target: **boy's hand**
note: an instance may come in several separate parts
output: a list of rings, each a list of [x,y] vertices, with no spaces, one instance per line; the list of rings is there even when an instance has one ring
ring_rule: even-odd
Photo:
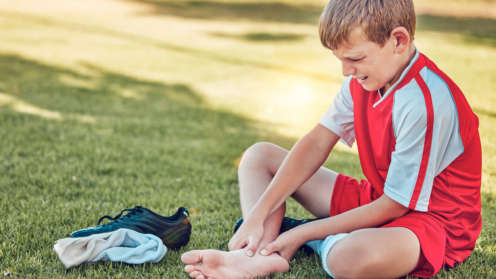
[[[271,243],[267,244],[260,252],[261,255],[265,256],[269,255],[273,253],[277,253],[287,260],[289,262],[292,257],[303,243],[297,240],[298,238],[290,230],[278,236],[278,238]]]
[[[254,255],[255,251],[257,251],[258,245],[263,235],[264,230],[263,228],[263,224],[255,224],[251,225],[247,219],[245,221],[234,235],[229,242],[228,247],[229,251],[232,251],[242,249],[246,247],[245,251],[246,255],[250,256],[250,257]]]

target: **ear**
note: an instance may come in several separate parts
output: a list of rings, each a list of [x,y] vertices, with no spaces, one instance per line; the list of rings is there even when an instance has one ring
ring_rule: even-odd
[[[390,37],[390,40],[394,43],[395,53],[401,54],[407,50],[411,40],[409,33],[405,27],[397,27],[392,30]]]

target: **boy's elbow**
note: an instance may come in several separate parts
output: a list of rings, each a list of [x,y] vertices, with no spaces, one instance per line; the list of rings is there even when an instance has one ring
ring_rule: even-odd
[[[410,209],[388,197],[386,196],[388,195],[383,195],[388,201],[388,205],[389,209],[387,210],[391,213],[391,217],[393,220],[399,218],[403,216],[410,211]]]
[[[408,213],[410,210],[410,209],[400,204],[397,205],[399,206],[394,206],[396,207],[390,209],[389,220],[386,222],[388,223],[401,217]]]
[[[402,205],[398,203],[398,205],[395,211],[396,213],[395,219],[399,218],[403,216],[409,212],[410,210],[409,208]]]
[[[304,136],[304,138],[308,138],[317,149],[328,156],[335,144],[339,141],[340,137],[336,134],[330,130],[318,123],[309,133]]]

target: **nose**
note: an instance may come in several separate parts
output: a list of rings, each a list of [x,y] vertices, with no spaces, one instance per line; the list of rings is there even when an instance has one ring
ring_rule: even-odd
[[[347,77],[347,76],[354,75],[356,72],[356,68],[354,67],[349,63],[345,61],[343,61],[342,64],[342,71],[343,75]]]

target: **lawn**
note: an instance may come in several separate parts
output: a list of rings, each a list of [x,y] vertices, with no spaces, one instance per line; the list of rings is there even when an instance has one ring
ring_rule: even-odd
[[[180,259],[181,253],[194,249],[226,249],[235,223],[241,216],[238,197],[236,161],[245,149],[258,141],[269,141],[289,149],[307,131],[312,128],[331,103],[343,80],[339,61],[320,45],[316,24],[326,1],[191,0],[52,0],[46,1],[6,0],[0,2],[0,161],[0,270],[9,270],[18,278],[62,277],[73,278],[156,278],[189,278]],[[496,278],[496,163],[496,131],[496,11],[496,0],[429,1],[417,0],[415,4],[419,12],[416,45],[459,85],[479,118],[483,153],[482,199],[484,227],[474,252],[464,263],[449,271],[443,270],[434,278]],[[134,267],[115,263],[100,263],[66,270],[52,250],[55,240],[66,237],[74,230],[94,225],[102,215],[117,215],[121,210],[142,205],[162,215],[171,215],[180,205],[192,209],[193,232],[190,244],[177,252],[168,252],[161,263]],[[340,144],[331,154],[324,166],[348,175],[363,179],[356,149],[350,149]],[[272,278],[326,278],[317,257],[298,254],[292,261],[290,273],[278,274]],[[300,218],[311,216],[290,200],[287,215]]]

